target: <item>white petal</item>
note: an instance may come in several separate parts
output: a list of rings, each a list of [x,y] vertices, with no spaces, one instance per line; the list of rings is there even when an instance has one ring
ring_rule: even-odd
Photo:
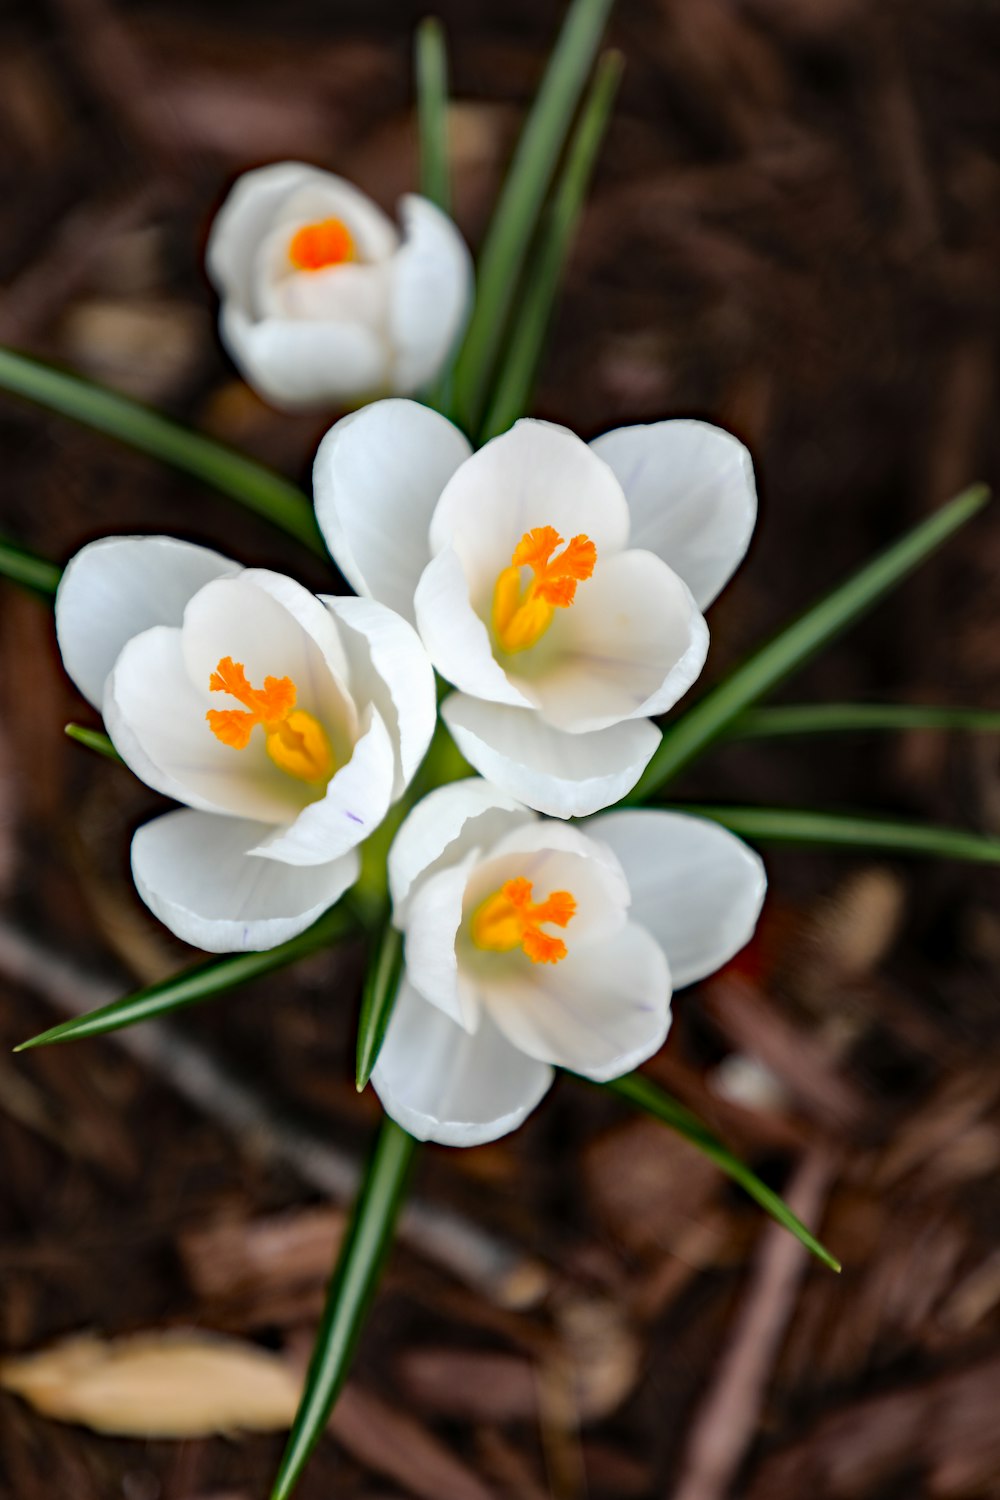
[[[359,594],[373,597],[413,622],[413,592],[430,555],[428,537],[431,514],[446,483],[472,451],[466,437],[445,418],[415,402],[393,399],[375,403],[339,421],[322,439],[312,472],[317,519],[330,552],[345,578]]]
[[[466,884],[465,909],[467,915],[509,880],[524,877],[534,883],[534,900],[541,901],[557,890],[569,890],[576,902],[576,911],[565,933],[574,951],[592,944],[603,944],[623,929],[630,901],[629,886],[620,862],[608,846],[572,827],[546,819],[537,819],[507,830],[491,847],[483,848]],[[478,953],[468,937],[468,924],[464,930],[460,960],[469,959],[479,991],[484,995],[495,957]],[[523,962],[520,953],[515,962]]]
[[[422,881],[413,893],[408,910],[404,947],[406,971],[410,983],[423,998],[471,1033],[477,1029],[481,1018],[475,992],[461,972],[456,952],[456,941],[463,918],[463,904],[466,885],[478,853],[473,850],[459,863],[442,869]]]
[[[234,296],[244,302],[248,311],[252,269],[259,245],[272,226],[282,203],[307,179],[313,169],[299,162],[283,162],[245,173],[237,180],[213,221],[206,248],[206,270],[216,289],[223,297]]]
[[[405,926],[409,895],[415,882],[447,865],[460,861],[475,848],[490,848],[507,830],[533,820],[534,815],[520,803],[478,776],[436,788],[418,802],[402,823],[389,851],[388,873],[394,920],[398,927]]]
[[[294,191],[285,198],[271,221],[274,226],[285,228],[290,236],[296,228],[332,217],[340,218],[351,233],[359,260],[365,263],[385,262],[395,251],[399,242],[398,231],[389,216],[366,194],[345,178],[316,168],[307,168]]]
[[[377,330],[361,322],[311,321],[271,318],[255,321],[233,301],[223,303],[220,313],[220,337],[246,381],[268,402],[278,408],[291,411],[365,397],[386,388],[389,372],[389,353]]]
[[[262,248],[256,269],[254,298],[256,322],[268,319],[330,323],[343,325],[360,324],[377,332],[385,324],[391,287],[391,275],[388,265],[343,264],[310,271],[297,271],[289,267],[287,252],[288,231],[280,228]]]
[[[297,868],[254,857],[249,851],[268,830],[265,824],[182,809],[158,817],[138,830],[132,842],[132,871],[139,894],[156,916],[178,937],[209,952],[263,951],[303,932],[356,881],[360,862],[356,851],[324,865]]]
[[[102,708],[106,729],[120,755],[138,777],[155,790],[195,808],[229,814],[271,824],[290,822],[296,817],[310,793],[304,784],[280,771],[267,757],[262,734],[255,734],[245,751],[234,750],[217,739],[204,720],[207,710],[217,706],[207,688],[197,688],[187,672],[183,658],[181,630],[158,625],[127,642],[107,680]]]
[[[291,579],[269,571],[248,569],[235,578],[218,580],[206,586],[190,602],[183,617],[182,644],[186,669],[194,687],[206,689],[220,661],[227,656],[242,664],[252,686],[261,687],[268,676],[291,678],[297,690],[296,707],[316,716],[326,731],[336,760],[340,765],[350,757],[358,731],[358,717],[345,680],[349,669],[336,621],[317,597]],[[264,736],[255,733],[247,750],[230,752],[230,764],[236,775],[247,756],[263,752]],[[238,706],[227,694],[212,692],[210,705],[218,710]]]
[[[451,219],[425,198],[409,194],[400,201],[400,213],[404,228],[404,242],[393,261],[388,335],[396,355],[391,384],[399,394],[408,394],[436,377],[466,321],[471,301],[473,276],[471,256],[463,239]]]
[[[710,604],[728,580],[746,552],[756,519],[757,502],[752,462],[747,449],[730,433],[702,421],[679,419],[618,429],[596,439],[591,446],[611,467],[622,485],[631,513],[631,545],[656,552],[684,579],[702,610]]]
[[[703,668],[709,644],[708,628],[683,580],[652,552],[629,550],[598,564],[591,579],[580,586],[576,602],[568,610],[559,612],[551,628],[553,665],[532,680],[542,716],[555,727],[576,733],[603,729],[624,719],[643,718],[666,712],[686,693]]]
[[[222,296],[234,296],[249,314],[252,268],[262,240],[278,224],[294,225],[333,216],[344,219],[367,259],[382,259],[392,254],[398,239],[393,225],[371,200],[342,178],[299,162],[281,162],[242,174],[235,184],[212,224],[206,252],[207,273]]]
[[[404,981],[399,992],[382,1049],[371,1080],[387,1113],[416,1138],[457,1146],[472,1146],[501,1137],[516,1128],[540,1101],[552,1083],[552,1070],[509,1045],[486,1015],[474,1036],[425,1001]]]
[[[214,551],[168,537],[105,537],[82,548],[69,562],[61,578],[55,601],[56,632],[66,671],[81,692],[93,706],[100,708],[106,679],[126,641],[155,625],[179,626],[188,600],[210,580],[239,572],[239,566]]]
[[[266,858],[291,864],[323,864],[341,855],[367,838],[383,820],[391,803],[395,772],[395,758],[393,741],[383,720],[375,708],[369,707],[370,723],[355,743],[350,760],[335,772],[322,798],[304,807],[289,826],[278,830],[256,846],[254,852]]]
[[[516,978],[510,978],[488,997],[488,1013],[514,1046],[541,1061],[561,1066],[601,1082],[629,1071],[660,1048],[669,1030],[671,984],[669,968],[662,949],[644,928],[631,921],[617,935],[598,945],[570,951],[563,961],[549,965],[526,962]]]
[[[676,987],[687,985],[717,970],[745,946],[754,931],[766,890],[766,873],[758,855],[727,830],[708,820],[669,811],[624,810],[597,817],[585,824],[587,832],[608,843],[622,862],[633,896],[632,916],[651,931],[667,954]]]
[[[366,599],[323,596],[322,601],[346,629],[346,644],[350,656],[352,692],[362,701],[374,703],[389,730],[396,752],[396,775],[393,788],[393,801],[402,795],[429,747],[436,723],[436,692],[433,669],[418,635],[404,619],[376,601]]]
[[[584,816],[618,801],[635,785],[660,742],[661,732],[648,720],[630,720],[590,734],[569,734],[545,724],[536,712],[483,702],[462,694],[452,694],[441,706],[441,713],[463,756],[480,774],[530,807],[559,818]]]
[[[514,706],[534,706],[532,700],[514,684],[494,657],[489,634],[482,620],[472,607],[467,576],[458,553],[449,546],[435,556],[424,570],[417,587],[414,603],[418,630],[435,668],[452,684],[475,697]]]
[[[461,555],[477,608],[488,608],[498,571],[510,564],[512,552],[524,534],[535,527],[552,526],[567,540],[583,532],[595,543],[599,562],[624,548],[628,542],[629,511],[617,479],[581,439],[567,429],[547,422],[527,418],[483,447],[449,480],[431,522],[430,540],[432,554],[451,544]]]

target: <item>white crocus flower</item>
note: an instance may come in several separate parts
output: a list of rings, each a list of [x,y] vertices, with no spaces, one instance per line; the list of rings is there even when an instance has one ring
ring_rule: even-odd
[[[471,300],[472,272],[469,251],[452,221],[426,198],[408,194],[399,203],[403,234],[371,199],[340,177],[301,163],[283,162],[241,175],[214,220],[207,246],[207,270],[221,298],[220,334],[238,368],[263,398],[286,410],[328,404],[389,392],[411,393],[434,378],[442,367],[465,320]]]
[[[565,427],[526,419],[473,454],[465,437],[441,415],[412,401],[385,400],[340,421],[323,437],[313,472],[318,521],[338,566],[360,594],[379,600],[415,622],[437,670],[459,690],[442,705],[442,714],[464,756],[484,776],[533,808],[560,817],[583,816],[619,800],[637,781],[661,738],[650,718],[671,708],[699,676],[709,636],[701,611],[717,594],[745,553],[757,514],[752,464],[741,442],[703,421],[675,420],[611,431],[588,446]]]
[[[404,932],[405,973],[372,1080],[387,1112],[412,1135],[452,1145],[473,1145],[499,1137],[518,1125],[548,1091],[556,1065],[601,1082],[630,1070],[658,1049],[669,1031],[671,991],[711,974],[744,946],[754,930],[766,887],[764,869],[757,855],[718,824],[668,811],[609,811],[577,827],[541,818],[480,779],[439,788],[421,801],[403,823],[389,854],[394,923]]]
[[[145,784],[185,805],[140,827],[132,844],[132,868],[139,894],[161,921],[182,939],[211,952],[268,949],[304,930],[356,880],[359,867],[358,845],[377,827],[410,780],[429,744],[435,722],[434,672],[412,627],[370,599],[317,597],[289,578],[263,569],[245,569],[213,551],[167,537],[111,537],[86,545],[68,564],[55,599],[56,629],[66,671],[84,696],[103,713],[108,733],[123,760]]]

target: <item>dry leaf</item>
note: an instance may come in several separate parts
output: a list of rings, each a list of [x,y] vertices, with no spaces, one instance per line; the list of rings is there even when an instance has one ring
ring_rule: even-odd
[[[278,1357],[248,1343],[189,1331],[137,1335],[109,1342],[93,1335],[77,1335],[36,1354],[4,1361],[0,1366],[0,1386],[20,1396],[47,1417],[85,1425],[107,1435],[179,1438],[205,1436],[239,1429],[261,1431],[285,1429],[292,1424],[301,1389],[301,1379]]]

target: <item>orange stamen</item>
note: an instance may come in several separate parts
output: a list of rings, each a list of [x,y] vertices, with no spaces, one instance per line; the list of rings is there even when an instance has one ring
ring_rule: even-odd
[[[349,228],[339,219],[332,217],[300,227],[290,240],[288,252],[292,265],[298,270],[316,271],[357,259],[355,242]]]
[[[578,583],[592,577],[597,557],[596,546],[586,534],[575,535],[555,557],[556,548],[563,546],[563,539],[553,527],[546,525],[526,532],[513,552],[510,566],[501,571],[495,586],[493,604],[493,630],[501,648],[508,652],[516,652],[535,645],[550,625],[556,608],[569,608],[574,601]],[[534,576],[525,589],[521,583],[521,570],[529,566]]]
[[[253,730],[258,724],[264,728],[267,753],[275,765],[298,779],[312,783],[327,783],[335,768],[331,746],[322,725],[308,712],[296,709],[297,687],[290,678],[265,677],[263,689],[255,689],[247,679],[243,664],[226,657],[220,660],[209,681],[210,691],[227,693],[246,706],[242,709],[208,710],[206,719],[213,734],[224,744],[241,751],[249,744]]]
[[[509,952],[519,947],[533,963],[557,963],[569,953],[565,942],[542,931],[541,923],[565,928],[576,913],[577,902],[569,891],[555,891],[539,904],[532,901],[533,884],[523,876],[509,880],[479,906],[472,919],[472,940],[483,951]]]

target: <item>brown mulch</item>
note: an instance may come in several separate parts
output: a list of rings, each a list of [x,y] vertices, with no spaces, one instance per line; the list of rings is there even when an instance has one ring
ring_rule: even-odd
[[[812,1263],[684,1142],[595,1091],[565,1081],[518,1135],[474,1152],[425,1151],[408,1219],[349,1386],[300,1490],[302,1499],[569,1500],[983,1500],[1000,1497],[1000,1004],[1000,879],[989,868],[767,851],[772,894],[759,938],[736,968],[678,999],[676,1028],[651,1073],[704,1116],[811,1220],[846,1267],[839,1279]],[[535,410],[586,433],[667,414],[699,414],[736,430],[754,450],[763,518],[748,564],[712,613],[714,674],[970,479],[996,479],[1000,308],[1000,11],[981,0],[620,0],[611,35],[627,56],[626,82],[568,278]],[[10,0],[0,13],[0,340],[78,369],[239,445],[301,480],[327,420],[273,414],[241,385],[218,347],[200,256],[210,217],[235,173],[262,160],[299,156],[350,175],[389,208],[415,178],[408,36],[421,11],[401,0],[198,3],[188,0]],[[306,1358],[351,1183],[378,1116],[349,1075],[363,953],[355,946],[254,984],[126,1047],[112,1038],[0,1062],[0,1356],[87,1327],[105,1334],[196,1324]],[[45,605],[0,584],[0,1043],[14,1045],[91,996],[118,994],[191,959],[142,909],[127,881],[127,833],[156,800],[119,770],[63,740],[62,723],[85,713],[61,674]],[[323,566],[220,497],[74,426],[2,397],[0,529],[58,560],[104,531],[175,531],[323,584]],[[988,512],[886,605],[805,672],[788,696],[1000,704],[1000,523]],[[863,808],[997,832],[1000,807],[997,739],[914,733],[720,748],[677,791],[732,801]],[[265,1494],[282,1445],[276,1437],[137,1443],[52,1424],[0,1394],[1,1500],[253,1500]],[[457,218],[475,243],[562,7],[523,0],[453,0],[438,7],[450,35],[456,95]]]

